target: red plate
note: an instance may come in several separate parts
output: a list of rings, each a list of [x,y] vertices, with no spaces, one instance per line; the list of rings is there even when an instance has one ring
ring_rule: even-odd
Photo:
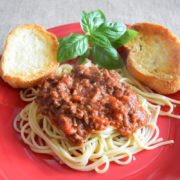
[[[174,144],[165,146],[149,151],[144,151],[136,155],[136,160],[125,166],[121,166],[112,163],[108,171],[103,174],[98,174],[93,171],[91,172],[79,172],[71,169],[64,165],[60,165],[50,157],[36,154],[30,151],[30,150],[20,139],[19,134],[16,133],[13,128],[13,120],[16,115],[25,104],[19,98],[18,90],[12,88],[6,84],[0,79],[0,175],[1,179],[8,179],[19,180],[24,179],[28,180],[37,179],[64,179],[68,180],[81,179],[91,180],[104,179],[102,180],[111,179],[113,180],[118,179],[166,179],[179,179],[180,177],[180,128],[180,120],[164,117],[159,117],[158,123],[160,130],[160,136],[166,140],[171,139],[175,140]],[[57,37],[62,37],[71,33],[82,33],[78,23],[74,24],[64,25],[49,29],[49,31],[57,35]],[[180,92],[171,96],[175,99],[180,100]],[[180,114],[180,106],[175,109],[176,114]]]

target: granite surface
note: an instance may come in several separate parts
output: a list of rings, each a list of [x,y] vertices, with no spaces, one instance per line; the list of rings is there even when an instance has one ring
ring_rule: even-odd
[[[15,26],[19,24],[28,23],[37,23],[47,28],[53,27],[58,25],[65,24],[73,22],[78,22],[80,18],[80,12],[83,10],[89,11],[97,9],[102,9],[105,13],[108,18],[112,20],[117,20],[126,23],[130,23],[147,21],[161,24],[166,26],[170,29],[180,38],[180,0],[0,0],[0,52],[2,51],[3,43],[9,31]]]

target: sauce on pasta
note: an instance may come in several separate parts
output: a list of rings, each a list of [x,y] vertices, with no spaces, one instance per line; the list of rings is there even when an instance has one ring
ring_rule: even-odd
[[[56,126],[63,131],[69,141],[74,144],[78,145],[82,144],[90,133],[96,131],[105,129],[109,126],[113,126],[119,131],[122,136],[128,137],[140,127],[146,124],[148,118],[148,114],[141,106],[137,95],[133,91],[130,86],[119,81],[119,73],[110,71],[106,69],[100,69],[94,66],[90,67],[86,67],[82,65],[76,65],[70,74],[64,74],[60,76],[51,75],[51,76],[42,81],[39,87],[39,92],[36,101],[42,114],[46,115],[52,122]]]

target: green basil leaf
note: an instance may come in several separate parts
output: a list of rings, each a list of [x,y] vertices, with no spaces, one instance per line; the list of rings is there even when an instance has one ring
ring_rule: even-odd
[[[138,34],[138,32],[134,30],[129,29],[127,30],[126,31],[119,39],[112,43],[114,47],[118,48],[119,47],[127,43],[135,38]]]
[[[79,57],[79,62],[80,64],[84,63],[85,59],[89,56],[90,52],[90,50],[88,48],[87,50],[84,54]]]
[[[93,42],[91,43],[101,47],[107,47],[111,46],[111,44],[107,37],[98,32],[94,32],[89,38],[90,42]]]
[[[81,14],[81,18],[80,23],[82,30],[86,33],[90,34],[102,24],[104,23],[106,18],[105,17],[105,16],[101,10],[95,10],[97,11],[93,11],[88,13],[84,11]]]
[[[88,40],[86,36],[78,34],[72,34],[59,40],[58,57],[58,61],[62,62],[71,59],[75,58],[82,55],[87,51],[88,47]]]
[[[102,47],[95,45],[93,45],[92,48],[92,54],[93,58],[97,64],[101,67],[109,69],[115,69],[122,68],[123,64],[123,61],[116,49],[111,46],[112,47]]]
[[[126,31],[126,25],[124,24],[122,24],[118,22],[110,23],[112,22],[107,22],[103,24],[96,30],[108,38],[110,42],[113,42],[120,38]]]

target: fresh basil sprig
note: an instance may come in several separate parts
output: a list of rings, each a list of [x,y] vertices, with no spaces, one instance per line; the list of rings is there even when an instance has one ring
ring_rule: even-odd
[[[103,24],[96,30],[100,33],[108,38],[110,42],[113,42],[117,40],[126,32],[126,28],[125,24],[122,24],[118,22],[110,23],[112,22],[107,22]]]
[[[96,63],[102,67],[109,69],[117,69],[122,67],[123,66],[123,62],[119,54],[115,48],[111,46],[112,47],[102,47],[95,45],[93,45],[92,49],[92,53],[93,59],[94,59]]]
[[[101,33],[99,32],[94,32],[89,38],[90,42],[95,45],[97,45],[101,47],[107,47],[111,46],[111,44],[108,38]]]
[[[81,17],[80,24],[82,29],[85,33],[90,34],[96,30],[99,26],[105,23],[106,19],[104,13],[100,10],[95,10],[97,11],[93,11],[89,13],[88,13],[84,11],[81,13]]]
[[[58,59],[60,62],[67,61],[67,60],[75,58],[82,55],[87,51],[88,47],[88,40],[86,36],[78,34],[71,34],[71,35],[61,39],[59,39],[59,44],[58,55]]]
[[[118,39],[112,43],[115,48],[117,48],[127,43],[135,38],[138,34],[138,32],[134,30],[128,29],[127,29],[125,33]]]
[[[58,57],[58,61],[63,62],[75,58],[79,57],[80,63],[83,63],[86,58],[91,54],[95,63],[102,67],[109,69],[114,69],[121,68],[123,65],[122,59],[118,52],[115,48],[117,48],[123,45],[131,40],[137,36],[137,32],[133,30],[127,29],[125,25],[118,22],[108,22],[105,17],[105,16],[101,10],[97,10],[88,13],[84,11],[81,13],[81,17],[80,24],[83,31],[85,35],[77,34],[72,34],[59,40]]]

